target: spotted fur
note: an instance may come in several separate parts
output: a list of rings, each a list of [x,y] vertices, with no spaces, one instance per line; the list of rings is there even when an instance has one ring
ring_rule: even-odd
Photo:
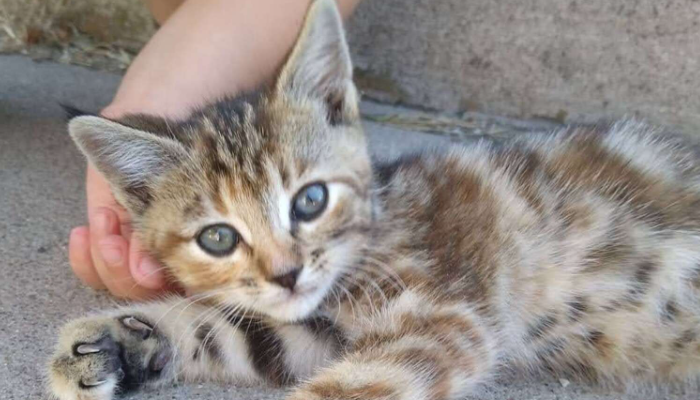
[[[470,146],[406,156],[387,163],[371,163],[360,124],[352,70],[338,14],[331,0],[315,1],[299,40],[276,80],[267,88],[209,106],[182,123],[137,115],[115,122],[92,116],[74,117],[68,128],[79,147],[111,183],[117,197],[132,213],[140,239],[192,295],[145,304],[75,321],[64,329],[50,367],[51,391],[62,400],[106,400],[119,393],[150,384],[207,380],[297,385],[289,399],[436,400],[458,399],[492,376],[504,365],[621,384],[697,384],[700,377],[700,173],[697,155],[686,140],[634,121],[592,126],[570,126],[553,132],[533,133],[502,144],[484,141]],[[200,249],[195,238],[206,225],[223,222],[234,226],[241,240],[232,255],[214,258]],[[320,218],[306,223],[293,218],[290,205],[299,189],[318,181],[328,186],[329,203]],[[294,289],[278,284],[280,276],[301,267]]]

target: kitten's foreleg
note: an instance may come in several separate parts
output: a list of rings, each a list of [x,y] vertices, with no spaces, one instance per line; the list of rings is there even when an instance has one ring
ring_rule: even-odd
[[[339,350],[338,340],[331,326],[318,319],[297,325],[277,324],[271,321],[242,317],[229,310],[202,305],[187,299],[174,298],[166,301],[119,309],[106,314],[75,320],[63,328],[56,351],[49,365],[49,381],[52,393],[61,400],[111,400],[115,394],[130,391],[145,386],[171,383],[177,380],[190,381],[210,380],[243,383],[264,381],[281,384],[309,374],[313,369],[329,361]]]
[[[373,317],[367,329],[354,342],[354,350],[346,357],[320,373],[293,393],[290,400],[437,400],[460,399],[478,383],[484,381],[495,367],[497,358],[494,344],[495,340],[487,334],[487,329],[467,304],[437,305],[415,293],[405,292],[378,317]]]

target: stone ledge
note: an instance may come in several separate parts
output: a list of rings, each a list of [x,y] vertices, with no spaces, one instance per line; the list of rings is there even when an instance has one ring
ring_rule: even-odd
[[[534,116],[575,120],[629,116],[640,116],[659,123],[682,125],[691,130],[700,128],[700,97],[695,93],[700,85],[700,2],[689,0],[658,1],[562,0],[521,1],[517,0],[364,0],[349,24],[351,44],[358,69],[358,79],[368,96],[415,106],[451,111],[476,111],[526,118]]]

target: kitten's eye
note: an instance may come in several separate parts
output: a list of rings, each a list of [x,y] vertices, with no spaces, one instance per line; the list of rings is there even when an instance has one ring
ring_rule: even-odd
[[[327,204],[328,191],[325,185],[321,183],[315,183],[306,186],[299,191],[293,200],[292,209],[292,217],[297,220],[304,221],[304,222],[313,220],[317,217],[324,211]]]
[[[206,252],[211,255],[219,257],[225,256],[231,254],[234,250],[239,241],[239,236],[235,229],[228,225],[224,224],[216,224],[204,228],[198,236],[197,241],[198,245]]]

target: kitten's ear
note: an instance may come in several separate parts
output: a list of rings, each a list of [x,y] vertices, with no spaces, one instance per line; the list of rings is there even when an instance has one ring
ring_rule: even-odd
[[[314,0],[310,7],[302,30],[292,51],[277,80],[277,90],[300,96],[320,99],[326,102],[330,123],[343,123],[343,118],[357,117],[357,92],[352,81],[352,63],[342,24],[342,20],[334,0]]]
[[[96,116],[81,116],[69,120],[69,132],[74,141],[90,162],[109,182],[118,201],[135,215],[139,215],[147,206],[151,200],[153,187],[156,181],[167,171],[177,164],[179,159],[186,157],[186,150],[179,142],[125,126],[121,124]]]

